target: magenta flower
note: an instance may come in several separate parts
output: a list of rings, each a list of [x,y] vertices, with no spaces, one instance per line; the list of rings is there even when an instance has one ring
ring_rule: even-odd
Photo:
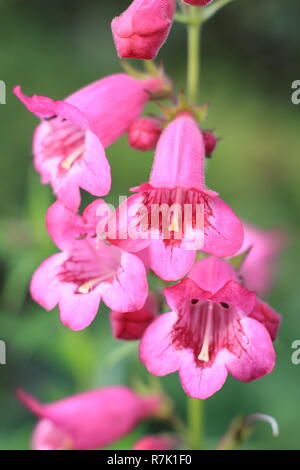
[[[234,255],[241,246],[243,239],[243,228],[241,222],[227,205],[219,198],[217,193],[205,188],[204,171],[205,150],[202,134],[193,117],[187,114],[181,114],[165,128],[159,140],[149,183],[131,189],[139,194],[129,197],[117,210],[118,233],[115,239],[108,233],[108,237],[115,243],[130,251],[136,252],[148,246],[151,269],[161,278],[167,280],[177,280],[185,275],[192,268],[197,250],[201,249],[216,256],[224,257]]]
[[[144,304],[147,297],[148,289],[146,273],[143,262],[136,256],[128,253],[97,238],[96,234],[97,224],[100,219],[96,214],[107,216],[109,210],[103,200],[96,200],[85,209],[82,216],[77,215],[65,207],[63,203],[58,201],[51,206],[47,214],[47,227],[50,235],[56,244],[62,251],[45,260],[33,275],[30,288],[33,299],[46,309],[51,311],[58,303],[61,322],[73,330],[81,330],[88,326],[93,320],[98,311],[100,300],[104,301],[109,308],[116,311],[130,311],[140,309]]]
[[[268,291],[271,287],[276,274],[277,262],[277,258],[287,243],[287,237],[282,231],[274,229],[275,230],[262,230],[248,224],[244,224],[244,231],[245,235],[243,244],[238,253],[239,254],[243,253],[249,250],[249,252],[241,267],[240,273],[247,287],[257,293],[262,294]]]
[[[112,21],[112,31],[115,44],[119,57],[124,58],[154,59],[167,38],[172,24],[176,6],[176,0],[134,0],[126,11]]]
[[[173,311],[161,315],[147,328],[140,345],[140,359],[152,374],[161,376],[178,371],[181,383],[186,393],[191,397],[203,399],[210,397],[222,387],[229,373],[239,380],[247,382],[261,377],[271,372],[275,363],[275,354],[270,334],[275,334],[274,324],[278,326],[280,317],[259,301],[256,296],[237,282],[235,272],[227,262],[210,256],[197,263],[187,278],[175,285],[164,290],[166,299]],[[264,318],[264,308],[268,316],[268,320]]]
[[[130,127],[128,131],[128,137],[129,145],[138,150],[143,151],[147,151],[154,150],[156,146],[162,131],[161,126],[161,121],[155,118],[143,117],[136,120]]]
[[[137,340],[141,338],[146,329],[155,318],[158,312],[158,307],[156,299],[153,295],[149,295],[144,305],[140,310],[129,312],[118,312],[112,311],[110,314],[110,320],[113,333],[114,337],[118,339],[127,340]]]
[[[175,439],[171,436],[167,435],[148,435],[139,439],[134,445],[132,450],[171,450],[176,448],[178,444]]]
[[[145,104],[150,98],[150,93],[161,89],[163,85],[161,79],[140,80],[125,74],[116,74],[97,81],[74,93],[63,101],[54,101],[48,97],[38,96],[28,97],[23,94],[19,86],[15,87],[14,93],[30,111],[42,119],[42,123],[37,127],[33,142],[34,166],[41,175],[43,184],[51,184],[58,199],[62,200],[70,209],[77,210],[80,204],[80,187],[96,196],[103,196],[109,192],[111,185],[110,168],[103,147],[107,147],[125,133],[131,124],[141,113]]]
[[[132,431],[139,422],[158,413],[161,402],[161,398],[157,396],[147,396],[141,397],[125,386],[113,386],[81,393],[49,404],[42,404],[22,390],[18,391],[17,396],[31,412],[38,416],[39,420],[32,435],[32,449],[37,450],[94,450],[111,444]]]

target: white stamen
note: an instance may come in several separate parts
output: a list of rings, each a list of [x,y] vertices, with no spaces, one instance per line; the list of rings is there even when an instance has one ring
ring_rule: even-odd
[[[80,157],[83,153],[85,149],[84,146],[80,146],[69,155],[61,164],[62,168],[66,169],[64,170],[69,170],[74,162],[76,161],[78,157]]]
[[[202,361],[207,362],[209,361],[209,350],[211,335],[212,329],[213,303],[209,302],[208,308],[207,321],[205,329],[204,337],[202,346],[198,359]]]

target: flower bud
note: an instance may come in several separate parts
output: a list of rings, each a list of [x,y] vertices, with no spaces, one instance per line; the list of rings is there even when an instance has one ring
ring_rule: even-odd
[[[119,57],[124,58],[154,59],[167,38],[172,24],[176,6],[176,0],[134,0],[127,10],[117,17],[112,21],[112,31],[115,44]]]
[[[217,138],[211,131],[205,130],[203,132],[203,137],[205,148],[205,156],[209,158],[215,149],[217,144]]]
[[[152,296],[149,295],[143,308],[137,311],[131,312],[118,312],[112,311],[110,314],[110,319],[111,325],[113,332],[114,337],[118,339],[129,340],[137,340],[141,338],[145,330],[154,319],[158,311],[156,299]]]
[[[162,131],[160,126],[160,122],[158,119],[145,117],[137,120],[133,123],[129,129],[128,133],[128,137],[129,145],[134,148],[141,151],[147,151],[154,150],[159,138]]]

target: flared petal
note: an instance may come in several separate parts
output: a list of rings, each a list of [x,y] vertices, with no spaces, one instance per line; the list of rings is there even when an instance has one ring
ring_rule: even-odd
[[[205,233],[203,251],[211,254],[217,257],[226,257],[233,256],[240,248],[243,242],[244,232],[242,223],[228,205],[218,197],[208,198],[208,204],[211,212],[208,216],[207,222],[205,225]]]
[[[67,258],[66,253],[58,253],[51,256],[44,261],[35,272],[33,275],[30,286],[30,292],[33,299],[47,310],[51,310],[58,304],[60,296],[60,287],[59,274],[63,264]]]
[[[124,312],[138,310],[144,306],[148,293],[148,286],[145,268],[141,260],[135,255],[122,251],[121,257],[120,266],[117,272],[114,276],[112,280],[101,282],[99,288],[101,292],[101,297],[108,307],[115,311]]]
[[[222,350],[218,354],[212,364],[208,366],[202,366],[196,365],[192,351],[185,351],[185,356],[179,370],[180,382],[185,392],[192,398],[204,399],[208,398],[221,389],[227,378],[228,373],[224,362],[224,358],[227,354],[226,350]]]
[[[105,152],[103,147],[96,135],[89,131],[87,131],[85,141],[85,151],[82,162],[80,162],[81,168],[82,169],[80,183],[80,187],[95,196],[104,196],[110,191],[111,183],[111,177],[110,166],[106,158]]]
[[[71,283],[65,283],[61,285],[61,295],[59,303],[60,319],[63,324],[74,331],[82,330],[89,326],[94,319],[98,311],[101,297],[100,291],[99,287],[85,294],[78,293],[78,286]]]
[[[13,91],[14,93],[27,108],[31,112],[41,119],[47,119],[55,117],[59,117],[66,120],[69,120],[80,127],[84,129],[89,129],[89,124],[88,120],[84,114],[77,108],[69,103],[62,101],[55,101],[50,98],[42,96],[34,95],[30,97],[23,94],[20,86],[16,86]]]
[[[161,314],[157,319],[153,321],[147,329],[141,341],[139,350],[140,354],[140,359],[150,373],[156,376],[163,376],[169,374],[178,370],[184,355],[186,351],[177,349],[172,344],[172,330],[177,320],[177,316],[175,312]]]
[[[271,372],[275,365],[275,353],[269,333],[265,327],[257,321],[249,317],[241,318],[241,323],[242,333],[238,336],[243,349],[241,355],[238,357],[231,354],[226,360],[226,365],[229,372],[237,379],[241,381],[248,382],[261,377]]]
[[[268,331],[273,342],[276,338],[280,327],[281,321],[281,315],[279,314],[266,303],[262,301],[258,300],[257,301],[254,308],[250,313],[249,317],[253,318],[263,325]]]
[[[181,246],[167,246],[164,241],[160,239],[161,240],[151,240],[149,247],[150,261],[152,270],[163,280],[174,281],[182,278],[189,272],[192,267],[195,260],[195,250],[187,250]]]

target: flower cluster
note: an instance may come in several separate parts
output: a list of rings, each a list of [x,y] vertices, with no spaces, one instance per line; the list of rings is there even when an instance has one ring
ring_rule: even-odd
[[[210,156],[215,148],[217,140],[213,133],[202,128],[205,106],[195,107],[176,93],[170,80],[162,70],[153,68],[141,74],[121,73],[103,78],[59,101],[43,96],[25,96],[18,85],[13,91],[24,105],[41,120],[34,134],[33,144],[34,164],[43,184],[50,184],[57,199],[47,212],[46,223],[49,234],[60,251],[44,261],[33,275],[30,289],[33,299],[48,311],[58,305],[62,323],[73,330],[83,330],[94,320],[102,300],[109,308],[113,335],[120,340],[140,340],[140,360],[152,375],[161,376],[178,371],[183,389],[192,398],[206,399],[222,387],[229,373],[239,380],[247,382],[270,373],[275,365],[274,341],[280,324],[280,316],[256,295],[269,287],[275,259],[285,240],[280,233],[260,231],[242,222],[216,191],[207,188],[205,180],[205,157]],[[82,449],[103,447],[128,432],[141,419],[153,413],[153,401],[139,398],[124,387],[89,392],[49,405],[42,405],[21,391],[20,398],[40,419],[33,437],[33,448],[71,448]],[[119,57],[154,58],[168,36],[176,8],[176,0],[134,0],[128,9],[111,23],[114,39]],[[155,150],[150,179],[131,189],[134,194],[123,200],[115,211],[101,197],[109,195],[111,185],[111,173],[105,150],[126,132],[131,146],[140,151]],[[169,448],[174,445],[168,437],[149,436],[136,444],[134,448]],[[147,101],[172,98],[171,106],[160,105],[160,115],[148,117],[143,115]],[[162,291],[149,292],[148,279],[155,275],[162,286],[166,280],[173,283]],[[82,189],[97,198],[80,212]],[[209,1],[183,0],[185,4],[205,6]],[[106,425],[112,414],[117,425],[113,430]],[[169,313],[161,313],[164,301],[168,307]]]

